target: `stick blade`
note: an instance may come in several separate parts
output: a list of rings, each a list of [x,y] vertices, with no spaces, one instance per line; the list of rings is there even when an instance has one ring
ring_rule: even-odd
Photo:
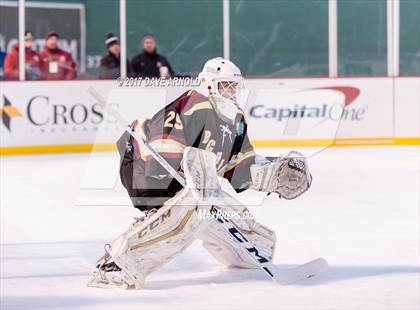
[[[287,269],[280,269],[275,276],[274,279],[276,282],[283,285],[292,284],[311,277],[316,276],[323,272],[324,272],[328,269],[328,265],[327,261],[323,258],[318,258],[302,265],[293,268]]]

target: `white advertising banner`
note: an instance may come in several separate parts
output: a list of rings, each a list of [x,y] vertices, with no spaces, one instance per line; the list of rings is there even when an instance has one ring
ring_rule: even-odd
[[[99,126],[107,127],[112,138],[120,129],[114,120],[104,117],[102,109],[86,91],[92,82],[10,82],[2,83],[0,92],[1,100],[3,125],[0,130],[1,138],[1,146],[49,145],[64,144],[88,144],[93,142],[97,133]],[[107,82],[103,83],[96,83],[95,88],[106,97],[113,87],[117,87],[116,83]]]
[[[280,80],[276,79],[248,80],[245,85],[253,92],[269,89],[285,90],[293,88],[295,92],[283,96],[279,96],[277,102],[273,99],[269,102],[255,102],[250,104],[258,105],[258,107],[248,107],[248,117],[258,128],[258,133],[253,134],[256,140],[270,140],[287,139],[291,137],[283,135],[281,131],[271,129],[279,129],[278,123],[285,122],[285,117],[271,117],[270,109],[277,109],[283,116],[290,113],[292,119],[298,117],[304,122],[317,119],[332,122],[339,122],[337,130],[337,138],[360,138],[393,137],[393,104],[392,79],[382,78],[375,79],[371,78],[364,79],[298,79]],[[313,131],[302,132],[296,139],[303,139],[324,138],[315,127]],[[336,105],[331,105],[333,93],[343,98],[345,107],[341,114],[341,119]],[[314,107],[315,105],[322,109],[319,113],[302,112],[309,107]],[[263,134],[260,130],[261,126],[268,128],[267,132]],[[266,117],[262,114],[265,109]]]
[[[400,137],[420,137],[420,77],[403,77],[395,79],[395,136]]]
[[[90,144],[94,143],[107,144],[114,143],[124,130],[112,117],[105,115],[100,105],[87,91],[91,86],[120,113],[128,122],[141,117],[150,117],[168,102],[182,93],[183,89],[177,88],[168,89],[164,88],[120,88],[116,82],[110,81],[77,81],[71,82],[62,81],[58,82],[11,82],[1,83],[0,92],[1,115],[2,123],[0,127],[0,143],[1,147]]]
[[[245,107],[246,117],[249,124],[249,135],[256,146],[279,146],[289,144],[321,146],[337,138],[342,141],[356,139],[391,139],[395,136],[406,137],[419,137],[419,100],[420,78],[403,79],[381,78],[369,78],[347,79],[249,79],[244,82],[249,94]],[[113,118],[103,114],[102,108],[86,90],[92,86],[130,122],[135,119],[151,117],[155,113],[189,88],[176,86],[168,87],[120,87],[116,81],[64,81],[40,82],[0,82],[0,149],[2,154],[20,154],[25,147],[39,147],[35,150],[25,152],[43,152],[40,148],[47,146],[47,151],[54,151],[53,146],[61,146],[58,151],[66,151],[65,146],[74,146],[67,151],[77,151],[76,145],[90,146],[95,143],[111,147],[124,130]]]

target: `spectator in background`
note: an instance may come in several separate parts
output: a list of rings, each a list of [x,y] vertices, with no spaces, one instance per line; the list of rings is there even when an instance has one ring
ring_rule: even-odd
[[[40,78],[41,74],[41,61],[39,56],[37,52],[32,49],[33,35],[30,31],[26,31],[24,39],[25,55],[25,78],[28,80],[36,80]],[[10,80],[19,80],[19,45],[15,44],[12,49],[7,55],[4,62],[4,73],[5,79]]]
[[[3,80],[4,78],[4,62],[6,55],[6,53],[0,50],[0,80]]]
[[[46,39],[46,46],[43,51],[40,52],[40,56],[42,65],[42,78],[46,80],[71,80],[76,78],[77,72],[77,68],[76,63],[73,59],[71,54],[59,48],[58,47],[58,33],[52,31],[47,34]]]
[[[165,57],[157,53],[156,48],[156,41],[153,35],[149,34],[142,37],[142,46],[143,52],[139,54],[133,58],[131,63],[134,76],[139,77],[162,77],[169,78],[174,76],[174,73],[169,63]]]
[[[113,33],[109,33],[106,38],[105,43],[107,47],[108,54],[101,59],[100,64],[99,74],[99,78],[104,79],[117,79],[120,75],[120,44],[118,38]],[[127,60],[127,75],[130,75],[130,70],[129,63]]]

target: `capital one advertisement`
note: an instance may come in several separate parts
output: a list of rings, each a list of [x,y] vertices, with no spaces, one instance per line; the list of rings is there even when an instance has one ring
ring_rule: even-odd
[[[337,138],[366,138],[393,137],[393,110],[392,79],[290,79],[286,80],[272,79],[248,80],[246,85],[252,90],[258,90],[252,101],[247,107],[246,112],[251,131],[251,140],[283,140],[322,139],[333,140]]]

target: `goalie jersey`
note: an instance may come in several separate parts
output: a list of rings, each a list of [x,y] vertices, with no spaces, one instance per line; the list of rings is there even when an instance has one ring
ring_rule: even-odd
[[[159,111],[149,120],[137,120],[132,123],[132,129],[137,130],[141,127],[144,134],[143,138],[157,152],[176,170],[180,170],[180,165],[185,147],[189,146],[207,150],[213,152],[217,159],[217,169],[219,176],[226,178],[237,192],[247,189],[251,183],[250,167],[255,161],[255,153],[247,135],[247,126],[242,109],[238,111],[234,123],[225,122],[217,113],[208,98],[191,89]],[[182,187],[171,175],[126,132],[117,142],[118,149],[121,157],[120,170],[120,175],[122,183],[127,190],[134,206],[142,211],[160,207],[167,200],[173,197]]]

